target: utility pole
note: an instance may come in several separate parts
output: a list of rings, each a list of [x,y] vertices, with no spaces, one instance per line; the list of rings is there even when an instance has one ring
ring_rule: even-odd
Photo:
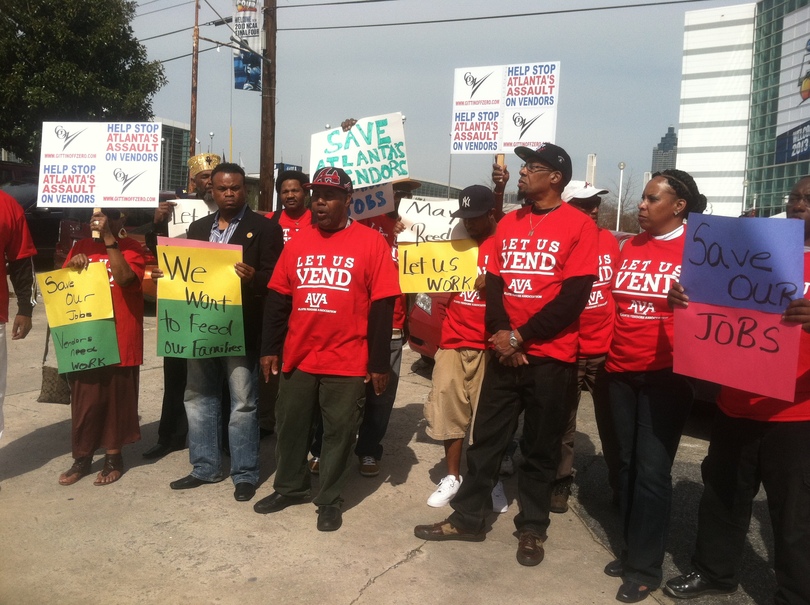
[[[198,65],[199,47],[199,11],[200,7],[199,0],[195,0],[195,13],[193,35],[192,70],[191,95],[189,158],[195,155],[197,100]]]
[[[262,52],[262,69],[263,73],[261,115],[260,170],[260,189],[258,205],[259,210],[268,211],[273,210],[272,205],[274,182],[275,111],[276,107],[276,43],[277,23],[276,0],[264,0],[263,15],[263,27],[265,38],[265,46]]]

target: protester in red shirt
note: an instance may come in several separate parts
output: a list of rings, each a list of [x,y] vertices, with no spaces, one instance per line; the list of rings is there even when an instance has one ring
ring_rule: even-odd
[[[609,230],[598,228],[598,251],[599,259],[598,276],[592,287],[588,303],[579,318],[579,335],[577,359],[578,394],[570,413],[567,429],[562,439],[562,450],[551,500],[551,512],[564,513],[568,510],[568,501],[576,471],[573,467],[577,412],[582,390],[586,387],[592,396],[596,421],[604,458],[608,468],[609,483],[618,503],[618,450],[606,386],[604,366],[613,330],[615,307],[610,291],[611,282],[618,261],[619,247],[617,240]],[[570,206],[583,212],[597,224],[602,195],[606,194],[608,190],[599,189],[584,181],[571,181],[563,194],[563,198]]]
[[[804,220],[804,297],[790,302],[783,316],[784,321],[802,324],[795,396],[794,401],[783,401],[746,392],[729,387],[722,387],[707,456],[702,464],[703,492],[699,507],[696,546],[692,561],[693,572],[667,580],[664,592],[675,598],[691,598],[705,595],[735,593],[739,580],[739,570],[751,517],[753,501],[762,483],[766,491],[774,536],[774,564],[777,589],[773,602],[779,605],[810,603],[810,490],[807,485],[810,474],[810,299],[810,177],[804,177],[795,184],[787,199],[787,218]],[[669,293],[669,304],[685,306],[689,300],[679,283]]]
[[[488,359],[491,353],[486,342],[490,336],[485,327],[485,280],[486,268],[494,249],[495,217],[495,200],[491,190],[481,185],[474,185],[464,189],[459,195],[459,208],[451,216],[462,220],[469,236],[478,242],[478,273],[474,290],[452,293],[447,304],[447,314],[442,326],[439,348],[434,357],[432,387],[424,407],[424,412],[427,423],[426,432],[431,438],[443,441],[448,474],[441,480],[427,502],[432,507],[444,507],[457,492],[462,482],[460,471],[463,440],[473,422]],[[493,497],[493,508],[498,512],[502,512],[506,502],[502,484],[499,493]]]
[[[307,466],[307,451],[311,443],[313,422],[318,409],[322,414],[324,434],[320,465],[320,488],[313,501],[319,507],[317,527],[321,531],[335,531],[342,525],[341,497],[363,408],[365,383],[371,380],[378,395],[387,388],[389,372],[389,351],[394,301],[400,293],[397,272],[388,246],[380,234],[348,218],[353,184],[343,169],[324,167],[312,178],[312,207],[317,223],[287,243],[270,280],[262,343],[261,367],[265,380],[282,370],[276,410],[278,434],[274,493],[256,503],[254,511],[265,514],[310,501],[310,475]],[[283,367],[279,368],[282,339],[284,355]]]
[[[281,171],[276,180],[276,191],[279,200],[283,206],[282,210],[266,214],[266,218],[277,220],[283,232],[285,244],[302,230],[312,225],[313,219],[311,211],[306,204],[307,200],[306,187],[309,182],[307,175],[300,171],[294,170]]]
[[[37,252],[27,225],[23,209],[14,198],[0,190],[0,245],[2,249],[3,257],[0,261],[0,439],[4,429],[3,403],[6,388],[7,368],[6,325],[9,318],[9,301],[8,278],[10,278],[16,294],[18,309],[11,327],[12,340],[24,339],[30,331],[32,326],[31,319],[33,308],[36,303],[36,291],[32,258]]]
[[[703,213],[707,200],[688,173],[673,169],[654,174],[645,187],[638,209],[638,220],[643,232],[624,243],[611,287],[617,310],[613,336],[606,363],[609,396],[619,448],[619,486],[624,545],[618,559],[606,565],[605,574],[624,579],[615,599],[624,602],[640,602],[661,584],[665,542],[672,496],[671,468],[694,395],[692,386],[687,379],[672,372],[673,317],[666,301],[667,292],[680,275],[686,219],[690,212]]]
[[[104,209],[93,214],[91,227],[100,233],[100,241],[89,238],[78,241],[70,251],[63,267],[82,272],[92,262],[104,262],[108,269],[120,360],[118,364],[68,374],[71,392],[72,443],[73,465],[58,478],[61,485],[71,485],[89,473],[94,452],[100,447],[106,448],[104,464],[93,485],[107,485],[118,480],[123,472],[122,445],[140,441],[138,416],[139,370],[143,360],[143,298],[141,286],[146,262],[140,244],[125,235],[123,229],[125,218],[119,209]]]

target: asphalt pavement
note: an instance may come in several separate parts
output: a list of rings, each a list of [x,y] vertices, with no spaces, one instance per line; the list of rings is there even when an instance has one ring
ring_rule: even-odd
[[[44,308],[36,306],[33,329],[26,340],[9,342],[9,376],[5,402],[6,430],[0,445],[0,605],[216,604],[301,603],[330,605],[463,603],[489,605],[523,603],[566,604],[613,603],[620,581],[601,572],[620,540],[617,510],[612,507],[589,395],[583,395],[579,416],[576,464],[578,470],[570,511],[552,517],[545,559],[538,567],[524,568],[515,561],[516,475],[503,480],[510,503],[508,513],[492,516],[484,543],[426,542],[413,537],[414,525],[444,520],[451,510],[428,508],[426,500],[444,473],[442,445],[425,436],[422,410],[429,388],[429,371],[413,352],[405,350],[398,396],[387,435],[380,476],[370,479],[353,472],[344,495],[344,526],[335,533],[317,532],[315,505],[296,506],[268,516],[255,514],[251,504],[272,492],[275,437],[261,441],[261,484],[252,503],[234,501],[231,481],[180,492],[169,489],[169,482],[190,472],[187,449],[153,462],[142,459],[141,453],[155,443],[162,396],[162,362],[155,354],[155,316],[145,321],[145,362],[141,370],[140,409],[142,441],[124,448],[125,473],[119,482],[103,487],[93,486],[93,475],[101,469],[103,455],[97,454],[92,474],[70,487],[59,486],[57,476],[71,465],[70,406],[38,403],[45,332]],[[673,473],[675,493],[664,577],[688,571],[701,485],[698,468],[707,448],[708,413],[696,413],[683,439]],[[708,605],[769,604],[773,595],[772,548],[766,503],[760,494],[746,547],[741,590],[733,596],[705,598],[696,602]],[[647,602],[674,603],[659,590]]]

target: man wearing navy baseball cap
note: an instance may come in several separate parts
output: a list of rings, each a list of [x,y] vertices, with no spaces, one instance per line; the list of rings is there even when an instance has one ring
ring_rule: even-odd
[[[561,440],[576,393],[577,321],[588,300],[591,287],[597,275],[596,225],[588,217],[563,202],[561,195],[572,174],[571,159],[562,147],[546,142],[535,149],[519,147],[514,152],[525,162],[519,171],[518,196],[528,204],[502,218],[494,234],[494,249],[487,264],[485,325],[494,354],[487,363],[473,429],[473,444],[467,449],[467,476],[450,504],[454,511],[445,521],[415,527],[414,534],[421,539],[438,541],[449,540],[482,541],[492,491],[519,412],[524,409],[523,462],[519,468],[519,512],[515,518],[519,541],[516,557],[520,565],[533,566],[544,560],[544,544],[550,522],[550,501],[560,455]]]

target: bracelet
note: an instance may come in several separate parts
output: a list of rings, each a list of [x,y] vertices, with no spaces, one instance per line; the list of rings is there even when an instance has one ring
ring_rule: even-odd
[[[108,245],[104,244],[107,249],[118,249],[119,247],[119,245],[117,241],[112,244]]]

